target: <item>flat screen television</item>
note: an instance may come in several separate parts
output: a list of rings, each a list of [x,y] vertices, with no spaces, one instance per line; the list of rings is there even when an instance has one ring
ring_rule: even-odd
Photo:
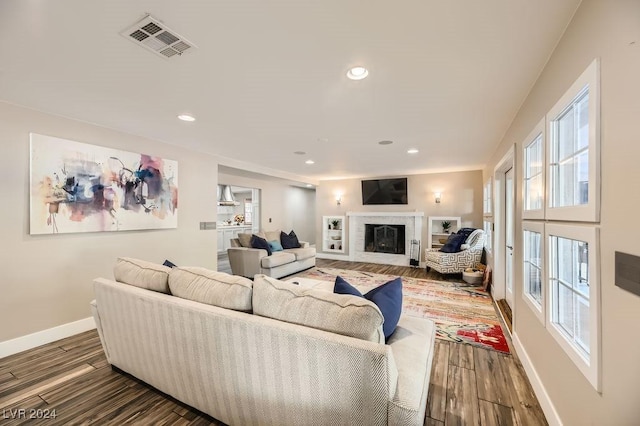
[[[407,178],[394,178],[391,179],[362,180],[362,195],[363,205],[374,205],[397,204],[408,204],[407,189]]]

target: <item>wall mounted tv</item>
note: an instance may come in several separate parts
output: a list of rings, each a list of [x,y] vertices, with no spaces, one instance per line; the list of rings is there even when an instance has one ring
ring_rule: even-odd
[[[362,195],[363,205],[374,205],[397,204],[408,204],[407,189],[407,178],[394,178],[392,179],[362,180]]]

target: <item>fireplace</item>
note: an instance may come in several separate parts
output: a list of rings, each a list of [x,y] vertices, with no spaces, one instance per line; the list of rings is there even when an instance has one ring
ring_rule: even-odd
[[[364,243],[364,252],[371,252],[402,255],[405,255],[405,225],[383,224],[365,224]]]

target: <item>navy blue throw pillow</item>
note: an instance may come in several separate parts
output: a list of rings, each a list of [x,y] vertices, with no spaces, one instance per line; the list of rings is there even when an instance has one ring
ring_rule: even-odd
[[[165,260],[163,264],[165,266],[172,268],[176,267],[178,265],[176,265],[172,262],[168,260]]]
[[[466,236],[465,237],[465,240],[469,237],[471,233],[473,233],[476,229],[477,228],[472,228],[464,227],[466,228],[461,228],[457,233],[457,234]]]
[[[272,251],[271,248],[266,240],[266,239],[260,237],[254,234],[253,234],[250,241],[251,247],[254,248],[263,249],[267,251],[268,255],[268,256],[272,255]]]
[[[339,294],[348,294],[357,296],[364,297],[360,291],[346,281],[341,277],[337,276],[335,281],[334,288],[333,292]]]
[[[386,341],[392,335],[396,328],[402,312],[402,283],[401,276],[395,279],[375,288],[363,295],[357,289],[346,282],[343,278],[338,276],[334,286],[334,293],[343,294],[348,294],[363,297],[377,305],[381,312],[384,318],[383,327],[383,331]]]
[[[287,234],[282,231],[281,230],[280,238],[282,245],[283,249],[288,249],[299,248],[302,246],[299,242],[298,238],[294,231],[293,230],[288,234]]]
[[[461,251],[461,247],[468,237],[464,234],[455,233],[450,235],[447,241],[444,245],[440,250],[441,252],[448,253],[455,253]]]

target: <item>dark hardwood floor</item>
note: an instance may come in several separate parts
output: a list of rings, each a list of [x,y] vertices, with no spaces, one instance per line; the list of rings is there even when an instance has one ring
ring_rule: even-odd
[[[0,425],[29,424],[61,425],[72,424],[120,424],[131,423],[147,425],[174,424],[194,425],[205,424],[221,425],[216,420],[167,396],[134,378],[110,367],[104,356],[97,333],[93,330],[11,356],[0,359]],[[425,425],[546,425],[546,421],[517,356],[470,346],[436,340]],[[437,279],[443,279],[438,273],[404,267],[324,260],[318,259],[318,266],[361,270],[369,272]],[[454,276],[447,280],[460,279]]]

